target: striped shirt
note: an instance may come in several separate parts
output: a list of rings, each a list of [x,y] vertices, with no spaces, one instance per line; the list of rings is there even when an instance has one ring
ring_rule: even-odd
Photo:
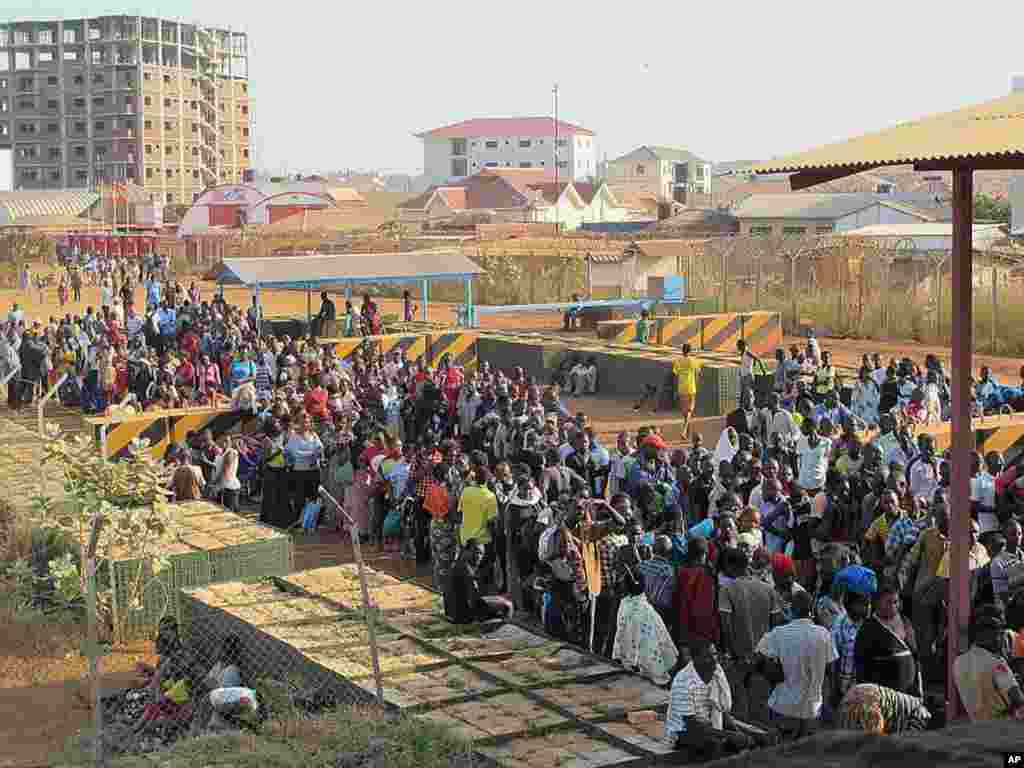
[[[730,686],[721,665],[717,665],[711,683],[705,683],[691,662],[676,675],[672,683],[665,727],[665,740],[674,745],[679,734],[686,733],[686,718],[691,717],[706,723],[715,729],[723,730],[723,714],[731,710],[732,703]]]
[[[848,615],[844,615],[837,620],[832,629],[832,637],[838,657],[839,692],[842,696],[855,683],[855,647],[857,634],[860,624],[851,620]]]

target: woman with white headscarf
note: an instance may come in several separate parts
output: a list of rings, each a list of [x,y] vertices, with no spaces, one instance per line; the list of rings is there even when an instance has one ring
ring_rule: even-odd
[[[738,434],[735,428],[731,427],[727,427],[721,434],[714,453],[714,464],[717,468],[723,461],[731,463],[739,450],[739,443]]]

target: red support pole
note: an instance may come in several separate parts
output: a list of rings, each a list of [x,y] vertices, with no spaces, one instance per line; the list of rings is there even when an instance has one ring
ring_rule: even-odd
[[[951,458],[952,462],[949,530],[950,546],[950,572],[947,635],[947,721],[962,717],[953,674],[953,663],[959,654],[967,649],[967,633],[970,616],[969,587],[969,535],[970,517],[969,482],[972,452],[976,449],[971,421],[970,382],[972,368],[972,298],[973,204],[973,168],[956,168],[953,173],[952,328],[952,393]]]

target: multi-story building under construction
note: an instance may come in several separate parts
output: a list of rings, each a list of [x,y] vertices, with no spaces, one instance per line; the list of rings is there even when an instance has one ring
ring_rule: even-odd
[[[156,201],[171,204],[190,204],[206,186],[241,181],[250,165],[250,110],[246,34],[146,16],[118,15],[50,21],[0,22],[0,149],[12,149],[14,189],[93,188],[112,181],[127,181],[144,187]]]

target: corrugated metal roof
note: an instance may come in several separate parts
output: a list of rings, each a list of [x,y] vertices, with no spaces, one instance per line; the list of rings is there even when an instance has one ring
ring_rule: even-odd
[[[621,162],[635,162],[647,160],[658,160],[679,163],[686,163],[690,162],[703,163],[703,160],[687,150],[673,147],[644,145],[610,162],[616,163]]]
[[[98,193],[86,190],[58,190],[60,191],[0,192],[0,224],[15,224],[19,218],[31,216],[79,216],[93,206],[100,198]]]
[[[924,223],[871,225],[852,230],[848,230],[839,234],[847,236],[872,237],[952,237],[952,222],[926,222]],[[973,226],[975,242],[980,236],[984,239],[998,239],[1004,236],[1002,224],[977,224]]]
[[[912,211],[910,207],[894,204],[888,196],[863,193],[779,193],[775,194],[752,194],[735,207],[732,213],[737,219],[809,219],[834,220],[857,212],[878,204],[886,204],[914,215],[925,216],[919,212]]]
[[[417,251],[405,253],[381,253],[330,255],[310,255],[282,257],[224,259],[225,270],[219,278],[219,282],[270,287],[311,287],[352,283],[410,282],[417,279],[458,279],[482,274],[483,270],[459,251]]]
[[[763,162],[752,169],[754,173],[795,172],[814,169],[866,168],[887,165],[898,165],[928,161],[962,160],[1024,154],[1024,92],[1015,92],[1006,96],[951,112],[936,114],[837,143]]]

